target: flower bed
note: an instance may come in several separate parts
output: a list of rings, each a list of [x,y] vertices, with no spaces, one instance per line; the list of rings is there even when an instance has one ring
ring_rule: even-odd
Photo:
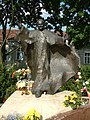
[[[41,116],[39,112],[33,108],[32,108],[28,110],[26,114],[27,115],[22,115],[17,113],[13,114],[9,114],[7,117],[1,116],[0,115],[0,120],[41,120]]]
[[[29,95],[27,94],[31,94],[31,91],[34,81],[31,80],[31,71],[28,67],[27,69],[21,68],[23,69],[19,69],[13,72],[12,77],[12,78],[17,80],[16,87],[16,89],[22,91],[22,96],[24,94]]]

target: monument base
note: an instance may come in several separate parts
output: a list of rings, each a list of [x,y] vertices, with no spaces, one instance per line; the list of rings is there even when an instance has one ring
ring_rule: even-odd
[[[10,114],[18,113],[23,115],[27,114],[25,113],[32,108],[33,108],[39,112],[42,116],[42,119],[44,120],[53,116],[59,113],[63,113],[71,110],[71,108],[69,107],[64,107],[63,102],[65,98],[64,97],[65,95],[69,95],[70,93],[70,91],[65,91],[57,93],[53,95],[47,95],[49,94],[45,95],[43,94],[40,98],[36,98],[35,95],[29,94],[31,95],[21,95],[22,93],[22,91],[15,91],[6,101],[2,106],[0,109],[0,115],[2,115],[6,116]]]

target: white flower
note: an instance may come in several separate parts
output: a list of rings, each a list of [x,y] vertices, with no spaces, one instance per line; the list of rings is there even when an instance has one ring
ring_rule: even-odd
[[[83,83],[83,86],[85,86],[85,83]]]
[[[83,76],[79,75],[79,79],[83,78],[81,77]]]
[[[79,82],[79,79],[76,79],[76,82]]]
[[[88,85],[90,83],[87,81],[84,83]]]
[[[76,104],[76,101],[74,101],[74,104]]]
[[[17,63],[13,64],[16,65],[16,64]]]
[[[22,71],[25,71],[25,68],[22,68]]]
[[[81,75],[81,72],[76,73],[79,75]]]
[[[21,71],[21,69],[19,69],[15,72],[20,73]]]
[[[21,81],[21,80],[16,83],[17,88],[22,88],[26,86],[26,85],[25,81]]]
[[[21,82],[20,87],[22,88],[26,86],[25,82]]]

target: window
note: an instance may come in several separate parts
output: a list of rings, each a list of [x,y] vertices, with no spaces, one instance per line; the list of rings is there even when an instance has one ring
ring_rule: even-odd
[[[84,56],[84,64],[90,64],[90,51],[85,51]]]
[[[10,62],[12,59],[11,60],[11,55],[7,55],[6,58],[6,62]]]
[[[2,4],[2,0],[0,0],[0,4]]]
[[[23,61],[24,57],[24,52],[22,51],[17,51],[16,58],[18,60]]]

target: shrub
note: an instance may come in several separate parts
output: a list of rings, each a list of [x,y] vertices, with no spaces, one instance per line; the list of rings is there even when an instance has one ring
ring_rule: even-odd
[[[82,103],[81,100],[82,99],[78,96],[77,96],[75,92],[71,92],[71,94],[67,96],[67,94],[65,97],[64,106],[67,107],[69,106],[73,109],[79,108]]]
[[[80,97],[81,95],[81,89],[84,87],[86,87],[89,92],[90,92],[90,65],[86,66],[87,65],[83,65],[82,67],[81,65],[80,71],[73,77],[67,81],[65,85],[60,89],[64,90],[75,91]]]
[[[16,90],[14,89],[16,85],[16,80],[12,79],[12,77],[11,77],[14,70],[15,72],[15,65],[9,66],[11,65],[0,65],[0,101],[2,104],[3,100],[3,99],[7,99],[12,93],[13,92]]]
[[[6,93],[4,97],[4,99],[7,99],[14,91],[15,93],[16,87],[15,85],[14,85],[12,85],[6,89]]]

